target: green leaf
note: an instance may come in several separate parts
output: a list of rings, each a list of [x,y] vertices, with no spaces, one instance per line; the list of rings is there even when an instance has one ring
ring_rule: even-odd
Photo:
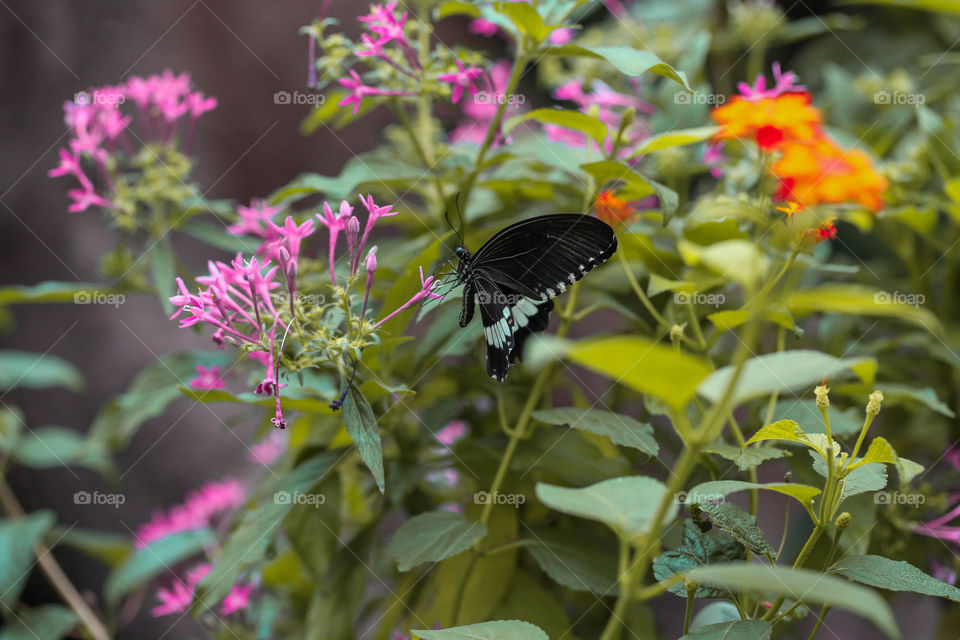
[[[815,312],[826,312],[859,316],[873,316],[897,318],[920,326],[937,334],[942,334],[942,326],[934,314],[921,306],[915,306],[901,302],[895,298],[888,292],[859,285],[830,284],[795,292],[787,296],[784,303],[795,316],[804,315]]]
[[[521,620],[536,625],[542,629],[552,638],[559,638],[565,635],[572,640],[569,633],[573,625],[565,610],[563,602],[547,585],[543,585],[539,575],[535,576],[524,570],[518,570],[511,581],[510,588],[490,615],[492,620]]]
[[[789,391],[810,386],[826,377],[834,380],[850,370],[866,382],[872,382],[876,367],[876,361],[870,358],[851,358],[839,359],[827,354],[809,350],[794,350],[768,354],[752,358],[746,362],[733,394],[733,405],[737,405],[752,399],[767,396],[774,392]],[[734,368],[727,366],[713,372],[698,386],[697,393],[715,403],[719,402],[730,381]]]
[[[591,138],[602,146],[608,135],[607,125],[598,119],[578,111],[555,109],[536,109],[529,112],[509,118],[504,125],[504,135],[509,135],[517,126],[529,120],[533,120],[541,123],[552,124],[583,133]]]
[[[58,357],[48,354],[42,354],[19,351],[3,350],[0,354],[0,388],[7,391],[20,387],[32,389],[63,387],[73,391],[80,391],[84,385],[82,374],[74,365]]]
[[[905,486],[915,477],[924,471],[924,467],[921,465],[911,460],[902,457],[898,457],[897,467],[900,480],[901,486]]]
[[[679,409],[692,399],[696,392],[698,384],[709,374],[710,368],[705,362],[693,356],[655,343],[637,336],[611,336],[580,341],[573,345],[566,354],[569,359],[591,370],[603,374],[640,392],[652,395],[662,400],[674,409]]]
[[[114,468],[108,453],[101,442],[84,438],[74,430],[55,426],[35,428],[20,438],[13,452],[13,456],[17,463],[34,468],[54,468],[74,465],[85,466],[106,475],[113,474]]]
[[[791,420],[797,422],[807,434],[824,433],[823,419],[814,399],[800,400],[791,399],[778,402],[774,410],[774,417],[779,420]],[[859,433],[864,421],[863,408],[853,407],[843,410],[830,406],[831,431],[833,435],[845,436]]]
[[[677,210],[679,202],[679,196],[675,191],[641,174],[622,162],[613,160],[604,160],[579,165],[581,169],[593,177],[599,187],[603,187],[613,183],[619,184],[618,191],[620,197],[629,200],[638,200],[655,193],[660,200],[660,204],[665,214],[670,214]]]
[[[700,510],[709,515],[714,525],[728,533],[753,553],[767,555],[772,555],[774,550],[767,541],[763,532],[757,524],[757,519],[739,507],[728,502],[720,503],[707,503],[700,505]]]
[[[35,285],[16,285],[0,287],[0,307],[12,304],[35,303],[71,303],[78,302],[78,294],[84,294],[79,297],[79,301],[88,300],[91,295],[105,295],[111,293],[110,288],[106,285],[91,283],[51,281],[45,281]]]
[[[750,241],[743,239],[731,239],[703,246],[684,240],[678,241],[678,250],[685,263],[690,266],[703,265],[724,279],[735,281],[749,290],[765,277],[770,268],[770,259]]]
[[[759,465],[768,460],[781,458],[788,455],[788,451],[771,446],[761,447],[746,447],[742,449],[736,446],[721,442],[716,442],[703,451],[710,453],[714,453],[737,464],[739,470],[745,470]]]
[[[716,134],[720,128],[713,126],[676,130],[652,136],[641,143],[634,151],[631,157],[635,157],[649,153],[669,148],[697,143],[710,138]]]
[[[949,418],[954,418],[955,414],[949,406],[939,399],[935,390],[931,388],[918,389],[904,385],[887,383],[882,383],[882,389],[884,396],[884,402],[888,404],[892,401],[914,401],[924,405],[934,411]]]
[[[876,463],[896,464],[898,460],[898,456],[893,448],[887,440],[878,436],[872,440],[864,456],[856,461],[851,463],[847,468],[852,470],[867,464]]]
[[[285,475],[275,484],[271,499],[262,500],[256,508],[246,511],[223,545],[221,553],[213,568],[198,585],[191,609],[192,615],[197,615],[220,603],[235,583],[241,572],[252,563],[262,560],[273,542],[274,534],[293,505],[292,496],[305,493],[318,484],[329,474],[343,454],[343,450],[332,450],[316,456],[301,464]]]
[[[878,555],[851,555],[844,558],[829,569],[831,573],[837,573],[851,580],[871,586],[893,591],[906,591],[945,598],[960,603],[960,589],[936,579],[906,561],[895,561]]]
[[[75,613],[69,608],[58,605],[45,605],[18,611],[15,616],[10,616],[0,634],[0,640],[59,640],[65,637],[77,624],[79,620]]]
[[[843,480],[841,500],[868,492],[883,490],[887,485],[887,470],[882,464],[872,464],[852,470]],[[826,474],[826,465],[822,458],[817,458]]]
[[[602,58],[614,65],[620,72],[631,77],[637,77],[649,71],[676,81],[688,91],[694,93],[689,84],[686,75],[665,63],[650,51],[638,50],[628,46],[583,46],[568,44],[561,47],[552,48],[547,52],[552,54],[587,57]]]
[[[653,560],[653,575],[661,583],[675,576],[681,575],[697,567],[718,563],[746,559],[744,547],[738,542],[727,537],[705,532],[691,518],[683,522],[683,541],[675,550],[662,553]],[[702,585],[696,589],[695,598],[714,598],[727,596],[725,591]],[[684,597],[688,594],[684,582],[680,580],[671,585],[668,590],[676,595]]]
[[[385,492],[385,482],[382,446],[378,425],[372,409],[361,391],[355,386],[351,386],[342,408],[345,427],[353,440],[361,457],[369,468],[381,493]]]
[[[769,622],[762,620],[749,620],[718,623],[699,628],[681,637],[680,640],[770,640],[773,628]]]
[[[427,640],[549,640],[547,634],[537,626],[526,622],[515,620],[499,621],[485,622],[440,630],[412,630],[413,637]]]
[[[0,604],[7,610],[12,609],[18,600],[21,592],[34,563],[34,546],[52,526],[55,521],[54,513],[47,511],[39,511],[21,518],[0,520]]]
[[[434,10],[434,16],[437,21],[453,15],[466,15],[472,18],[477,18],[481,16],[480,9],[475,5],[470,3],[457,0],[448,0]]]
[[[573,407],[535,411],[532,416],[536,419],[549,424],[560,425],[566,424],[573,428],[608,437],[613,443],[638,449],[652,456],[658,455],[659,447],[653,437],[653,426],[639,422],[628,416],[597,409],[578,409]]]
[[[170,315],[173,310],[172,304],[169,300],[176,292],[175,276],[176,278],[175,257],[169,235],[164,235],[155,242],[147,251],[150,257],[150,267],[152,279],[159,299],[163,308],[165,315]]]
[[[661,501],[665,498],[666,486],[659,481],[649,477],[633,476],[610,479],[584,488],[568,488],[539,483],[536,487],[537,497],[547,506],[565,513],[602,522],[627,540],[634,540],[647,533],[652,525],[652,519]],[[664,516],[664,522],[670,522],[676,517],[678,506],[674,501]]]
[[[808,437],[801,427],[795,422],[791,420],[781,420],[765,426],[758,430],[745,444],[746,445],[761,441],[774,440],[783,440],[795,442],[811,447],[816,448],[815,444]]]
[[[227,403],[268,407],[275,407],[275,401],[273,397],[264,397],[251,392],[247,392],[236,395],[226,391],[217,389],[203,390],[195,390],[181,385],[177,387],[181,394],[197,402],[206,404]],[[296,391],[281,393],[281,405],[284,411],[300,411],[306,413],[325,415],[335,415],[335,411],[329,407],[329,403],[323,399],[307,396],[296,397]]]
[[[515,28],[517,33],[529,36],[539,43],[549,35],[552,29],[546,26],[541,16],[533,6],[525,3],[507,2],[497,2],[492,5],[496,12],[508,18]]]
[[[50,537],[55,540],[57,545],[66,545],[78,550],[85,554],[102,562],[112,568],[117,566],[129,557],[132,551],[130,535],[110,531],[89,529],[78,527],[54,527]]]
[[[616,554],[611,550],[616,547],[612,540],[598,537],[581,530],[566,530],[547,529],[532,532],[536,539],[525,547],[533,556],[540,568],[558,584],[576,591],[588,591],[602,596],[615,595],[619,592]]]
[[[455,555],[471,547],[475,543],[485,537],[488,528],[483,523],[472,521],[461,514],[445,510],[441,510],[413,516],[399,528],[387,547],[387,554],[396,561],[400,571],[405,572],[421,564],[428,562],[436,562]]]
[[[894,618],[886,602],[872,591],[815,571],[782,567],[773,567],[756,563],[731,563],[698,568],[688,572],[687,577],[703,585],[709,585],[741,592],[781,595],[809,606],[818,604],[844,609],[863,616],[871,621],[892,639],[900,637]]]
[[[135,590],[150,580],[169,571],[172,566],[200,552],[207,546],[212,544],[217,540],[211,529],[196,529],[175,533],[154,541],[142,549],[137,550],[111,572],[104,585],[104,593],[106,601],[111,607],[115,607],[123,597]]]
[[[753,489],[770,490],[793,497],[806,506],[822,491],[815,487],[791,483],[773,483],[763,484],[732,480],[719,480],[701,483],[686,492],[686,503],[694,503],[719,502],[731,493]]]

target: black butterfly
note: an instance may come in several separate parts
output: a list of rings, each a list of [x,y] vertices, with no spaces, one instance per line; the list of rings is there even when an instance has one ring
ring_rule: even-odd
[[[594,217],[577,214],[553,214],[528,219],[504,228],[492,237],[473,255],[462,246],[455,251],[459,259],[456,275],[456,285],[465,285],[459,323],[462,328],[470,322],[478,304],[487,344],[487,373],[502,383],[512,363],[521,356],[525,341],[532,333],[546,330],[554,298],[592,269],[609,259],[617,249],[617,240],[612,227]]]

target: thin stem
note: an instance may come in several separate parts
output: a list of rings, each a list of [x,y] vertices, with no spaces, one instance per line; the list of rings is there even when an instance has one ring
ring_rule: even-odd
[[[693,606],[695,598],[695,594],[697,589],[696,587],[693,588],[687,587],[687,594],[683,630],[683,634],[686,635],[689,633],[689,628],[693,610]]]
[[[653,317],[657,323],[659,328],[665,328],[670,326],[668,322],[656,308],[643,290],[631,269],[628,262],[624,251],[618,251],[617,254],[623,270],[635,293],[640,302]],[[701,347],[687,336],[681,336],[682,343],[695,350],[700,350]]]
[[[630,562],[630,546],[625,540],[620,539],[619,569],[618,573],[620,585],[620,592],[615,603],[614,608],[599,640],[614,640],[618,637],[622,620],[629,602],[634,572]]]
[[[50,549],[40,541],[34,545],[34,552],[36,556],[38,565],[64,601],[76,614],[94,640],[110,640],[110,635],[105,625],[88,605],[54,557]],[[25,514],[13,491],[4,478],[0,478],[0,503],[5,511],[11,518],[18,519],[23,518]]]
[[[813,640],[823,622],[826,615],[829,611],[831,607],[825,604],[821,609],[817,619],[816,623],[807,639],[808,640]]]
[[[856,443],[849,459],[846,464],[847,467],[854,461],[861,447],[867,432],[875,416],[876,415],[867,414]]]

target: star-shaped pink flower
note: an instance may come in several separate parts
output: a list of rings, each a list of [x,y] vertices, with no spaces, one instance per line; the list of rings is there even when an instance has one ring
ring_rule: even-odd
[[[458,59],[456,62],[459,72],[443,74],[437,76],[437,80],[453,84],[452,101],[454,104],[458,103],[465,88],[473,95],[477,94],[477,88],[473,85],[477,78],[483,73],[482,69],[475,67],[465,68],[462,62]]]

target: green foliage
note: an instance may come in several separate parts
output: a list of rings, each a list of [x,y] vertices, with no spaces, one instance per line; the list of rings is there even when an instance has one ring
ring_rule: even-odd
[[[34,563],[34,544],[40,541],[53,524],[55,517],[51,512],[37,512],[20,519],[8,519],[0,520],[0,601],[3,605],[5,617],[13,608],[17,601],[32,567]]]
[[[683,527],[683,541],[675,550],[662,553],[654,559],[653,566],[654,577],[659,581],[664,582],[675,576],[682,576],[694,568],[745,559],[744,547],[737,541],[727,537],[705,532],[691,520],[685,520]],[[695,589],[694,598],[719,598],[729,595],[728,591],[701,584]],[[668,591],[679,596],[687,597],[687,589],[683,581],[673,581]]]
[[[859,583],[892,591],[906,591],[945,598],[960,603],[960,589],[929,576],[912,565],[903,561],[895,561],[878,555],[850,555],[831,567],[829,571],[836,573]]]
[[[406,522],[399,528],[387,548],[387,553],[395,560],[400,571],[407,571],[425,562],[436,562],[455,555],[469,548],[486,535],[487,525],[471,521],[460,514],[448,511],[436,511],[417,515]]]
[[[18,351],[0,351],[0,388],[9,391],[16,388],[40,389],[54,387],[63,387],[73,391],[81,391],[84,383],[81,373],[75,366],[60,358],[49,354],[37,354]]]

